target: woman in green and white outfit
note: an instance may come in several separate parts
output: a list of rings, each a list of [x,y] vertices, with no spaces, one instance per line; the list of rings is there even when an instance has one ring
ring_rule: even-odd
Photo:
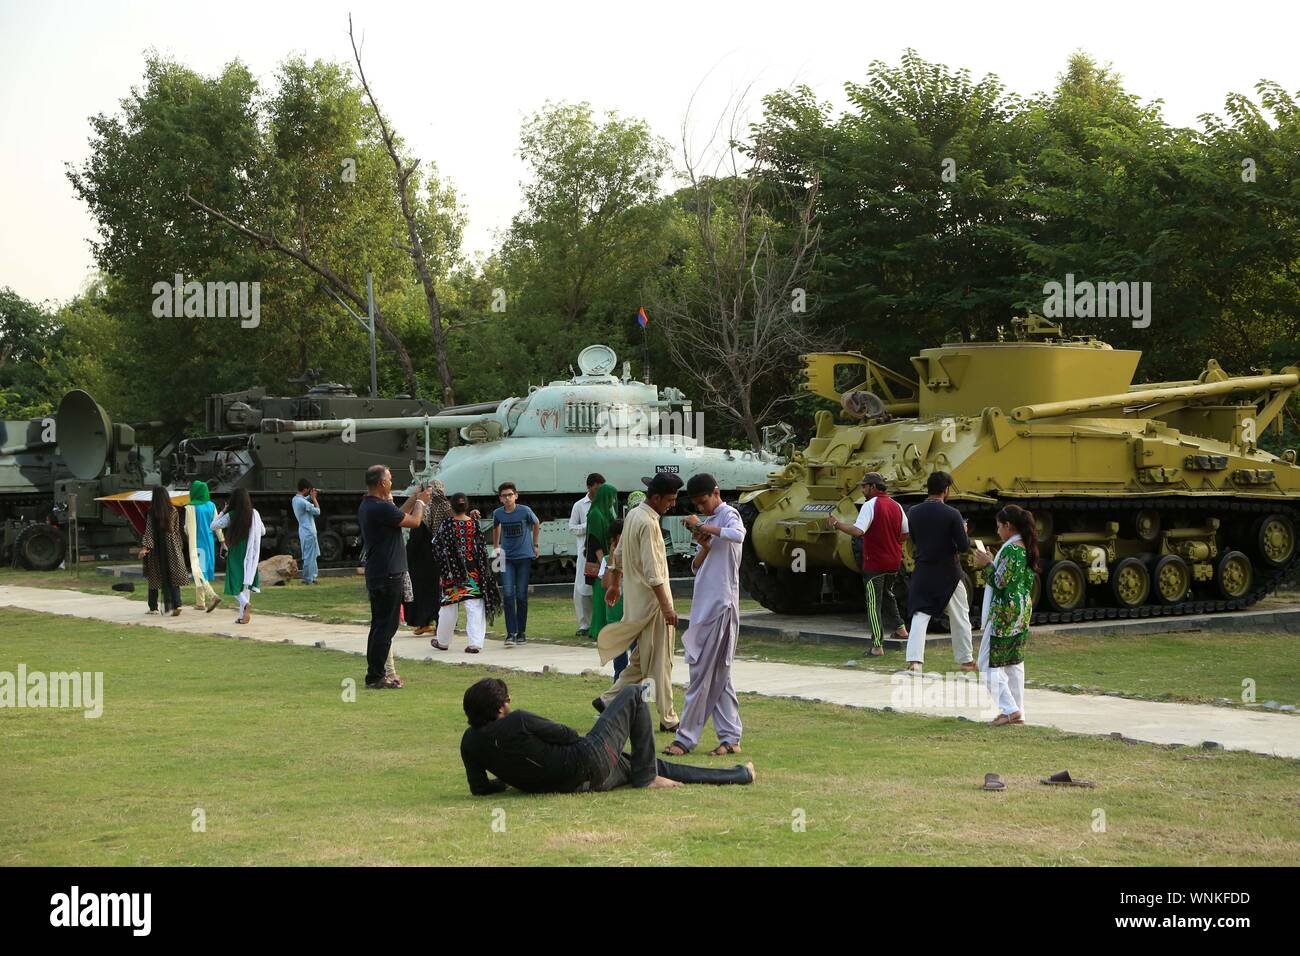
[[[235,623],[248,624],[250,617],[251,591],[260,591],[259,563],[261,542],[265,529],[260,515],[253,506],[248,490],[240,487],[234,493],[226,508],[214,519],[211,526],[213,530],[226,529],[226,543],[228,548],[225,576],[224,593],[237,596],[240,613]]]
[[[1015,505],[1007,505],[997,515],[997,531],[1003,543],[995,557],[985,550],[976,551],[976,562],[986,569],[982,619],[984,628],[979,657],[979,669],[983,672],[987,687],[999,712],[992,725],[1024,724],[1024,649],[1027,641],[1032,613],[1032,590],[1038,554],[1034,517],[1032,513]]]

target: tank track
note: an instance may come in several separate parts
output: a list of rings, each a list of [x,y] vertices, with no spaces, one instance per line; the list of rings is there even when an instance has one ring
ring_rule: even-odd
[[[1212,498],[1150,499],[1099,499],[1056,497],[1045,499],[1007,497],[1003,503],[1013,503],[1034,511],[1040,508],[1051,511],[1054,521],[1073,515],[1120,517],[1146,509],[1157,509],[1163,521],[1168,518],[1203,523],[1207,518],[1240,516],[1248,520],[1272,514],[1284,514],[1300,529],[1300,508],[1284,502]],[[1263,566],[1251,551],[1246,550],[1255,571],[1255,583],[1249,593],[1237,599],[1195,598],[1170,605],[1146,604],[1131,608],[1104,606],[1087,606],[1070,611],[1034,611],[1032,624],[1044,624],[1186,615],[1238,610],[1251,606],[1275,589],[1300,568],[1300,548],[1296,548],[1288,565],[1271,569]],[[992,520],[1001,506],[956,504],[966,518]]]
[[[1010,496],[995,505],[954,502],[963,516],[982,525],[991,524],[1003,504],[1016,504],[1034,511],[1048,510],[1056,523],[1073,515],[1112,520],[1145,509],[1156,509],[1162,518],[1200,523],[1211,517],[1227,518],[1238,516],[1248,521],[1271,514],[1284,514],[1300,529],[1300,507],[1284,502],[1213,498],[1190,499],[1036,498]],[[1255,571],[1255,583],[1249,593],[1237,599],[1195,598],[1170,605],[1153,603],[1130,608],[1099,605],[1081,607],[1069,612],[1035,610],[1031,621],[1034,625],[1173,616],[1239,610],[1253,605],[1300,570],[1300,547],[1285,566],[1269,569],[1260,563],[1257,555],[1245,549]],[[741,584],[753,599],[780,613],[828,613],[856,609],[861,599],[829,603],[801,600],[799,594],[790,594],[777,577],[763,572],[747,538],[741,569]],[[757,513],[752,504],[737,505],[747,529],[751,534]],[[979,597],[972,594],[971,611],[973,620],[979,616]],[[899,502],[909,508],[915,501]]]

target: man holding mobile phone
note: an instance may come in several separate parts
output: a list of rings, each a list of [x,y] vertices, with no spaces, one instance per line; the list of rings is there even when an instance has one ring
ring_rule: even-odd
[[[297,482],[298,493],[294,498],[292,503],[293,511],[298,522],[301,556],[301,575],[304,584],[313,585],[317,583],[319,551],[319,542],[315,525],[315,518],[321,514],[316,490],[308,479],[302,478]]]

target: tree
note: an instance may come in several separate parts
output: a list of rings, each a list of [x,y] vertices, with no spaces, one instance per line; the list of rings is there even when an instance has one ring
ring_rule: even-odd
[[[628,308],[626,296],[661,258],[668,213],[658,185],[669,169],[667,144],[653,135],[645,122],[609,114],[599,123],[588,103],[574,105],[550,104],[523,124],[519,154],[529,167],[529,178],[523,185],[524,208],[514,218],[501,254],[522,304],[531,312],[555,313],[572,325],[588,316],[592,309],[621,298],[628,315],[635,315],[635,308]]]
[[[1028,158],[1028,133],[1019,117],[1020,103],[993,74],[974,82],[968,72],[930,63],[909,49],[898,67],[873,61],[864,83],[845,83],[850,108],[838,118],[805,87],[770,94],[752,138],[765,159],[761,173],[774,189],[797,192],[817,188],[816,214],[824,229],[821,250],[810,285],[828,327],[843,329],[851,348],[867,347],[886,365],[905,365],[918,345],[941,342],[949,330],[990,334],[1008,315],[1021,260],[1000,227],[1018,221],[1024,212],[1022,169]]]
[[[46,308],[21,297],[8,286],[0,289],[0,419],[26,419],[49,414],[57,404],[58,396],[51,393],[48,386],[51,369],[57,360],[63,336],[61,328]]]
[[[688,138],[689,114],[682,128],[683,160],[689,185],[679,193],[688,238],[684,258],[654,285],[650,297],[654,313],[664,324],[671,356],[701,390],[702,401],[741,429],[752,447],[762,447],[760,426],[790,399],[790,356],[818,348],[819,339],[810,332],[807,284],[821,230],[814,218],[818,187],[815,180],[796,189],[773,188],[765,176],[768,159],[763,146],[739,142],[736,120],[741,100],[730,110],[732,121],[725,147],[711,160],[692,155]],[[770,209],[774,204],[787,214],[786,225]]]

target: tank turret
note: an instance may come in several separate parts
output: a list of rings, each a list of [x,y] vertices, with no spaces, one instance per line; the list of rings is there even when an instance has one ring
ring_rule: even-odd
[[[949,342],[912,357],[913,378],[888,370],[857,352],[804,355],[809,390],[842,406],[842,420],[818,411],[813,440],[761,489],[745,494],[740,508],[750,527],[742,573],[752,595],[775,611],[803,612],[857,604],[863,593],[852,541],[827,527],[829,513],[851,522],[862,499],[858,484],[864,472],[880,472],[904,507],[925,497],[925,479],[936,469],[953,475],[952,501],[971,521],[973,534],[995,547],[994,515],[1008,501],[1030,508],[1038,518],[1043,558],[1034,620],[1053,621],[1234,609],[1254,603],[1297,566],[1296,528],[1300,505],[1300,473],[1294,449],[1273,455],[1258,443],[1300,384],[1300,368],[1232,377],[1212,359],[1195,380],[1134,385],[1140,352],[1116,350],[1092,337],[1066,337],[1058,327],[1033,316],[1013,321],[1011,337],[988,342]],[[971,589],[981,586],[982,575],[968,558],[965,568]],[[840,390],[848,372],[862,374],[862,383]],[[796,549],[806,571],[793,570]],[[911,570],[908,545],[903,570]]]
[[[424,436],[423,449],[430,449],[435,430],[456,430],[462,443],[451,448],[439,459],[427,453],[412,455],[412,484],[435,477],[443,481],[448,493],[463,491],[485,516],[498,505],[496,489],[505,480],[517,484],[521,502],[530,506],[543,522],[541,579],[571,575],[576,540],[567,523],[573,504],[586,493],[585,478],[598,471],[624,494],[642,488],[640,478],[663,471],[683,476],[708,471],[732,497],[743,488],[766,481],[769,471],[782,463],[769,449],[738,451],[705,446],[699,417],[682,391],[633,380],[626,362],[621,376],[614,374],[618,358],[608,346],[592,345],[579,354],[577,375],[531,388],[528,394],[494,403],[424,415],[390,418],[305,421],[262,419],[263,432],[292,440],[316,434],[356,434],[400,428]],[[685,555],[691,538],[678,517],[664,521],[675,554]]]

